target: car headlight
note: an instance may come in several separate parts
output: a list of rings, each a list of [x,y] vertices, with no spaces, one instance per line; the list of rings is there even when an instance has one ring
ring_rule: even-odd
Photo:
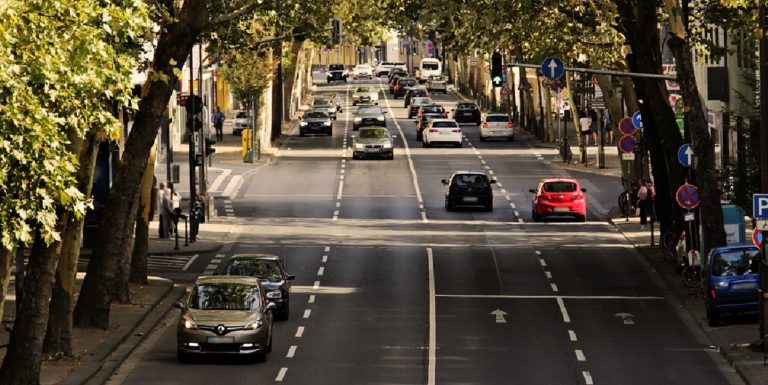
[[[377,116],[377,120],[379,121],[383,121],[386,119],[382,116],[378,117]]]
[[[364,145],[364,144],[359,143],[355,143],[354,145],[355,149],[359,149],[361,150],[365,148]]]
[[[256,319],[258,320],[248,322],[244,327],[244,329],[248,329],[253,330],[260,328],[265,325],[263,319]]]
[[[300,121],[300,126],[306,126],[308,123],[304,121],[302,121],[301,123]]]
[[[331,126],[331,122],[329,121],[327,121],[322,124],[325,126]]]
[[[354,122],[361,122],[362,120],[363,119],[359,117],[355,117],[354,120]]]
[[[185,317],[184,320],[184,328],[187,329],[197,329],[197,326],[194,320]]]
[[[278,299],[282,298],[282,292],[278,290],[276,291],[271,291],[266,293],[266,297],[270,299]]]
[[[388,148],[386,149],[392,148],[392,143],[390,142],[388,142],[383,144],[383,148]]]

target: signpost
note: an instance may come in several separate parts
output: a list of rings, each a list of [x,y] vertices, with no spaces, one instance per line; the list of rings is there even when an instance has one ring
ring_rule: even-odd
[[[687,209],[692,209],[698,206],[700,202],[700,196],[699,191],[697,187],[691,184],[684,184],[677,190],[676,194],[676,198],[677,202],[682,208]]]
[[[542,63],[540,68],[545,77],[549,79],[557,79],[561,77],[565,72],[565,68],[563,62],[559,58],[552,56],[545,58]]]
[[[679,162],[682,166],[687,167],[692,167],[694,158],[694,154],[693,149],[690,143],[686,143],[681,145],[678,151],[677,156]]]
[[[511,91],[510,90],[507,86],[503,86],[501,90],[501,94],[504,96],[510,95]]]
[[[759,248],[763,247],[762,246],[763,238],[763,230],[759,228],[755,228],[752,233],[752,241],[755,246]]]
[[[632,135],[636,132],[637,128],[635,127],[633,123],[632,118],[626,117],[619,122],[619,127],[620,131],[626,135]]]

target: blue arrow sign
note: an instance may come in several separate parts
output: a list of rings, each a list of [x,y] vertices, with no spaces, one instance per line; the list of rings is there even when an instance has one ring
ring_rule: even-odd
[[[637,128],[642,130],[643,129],[643,125],[641,115],[639,111],[637,112],[636,112],[632,115],[632,119],[633,125]]]
[[[756,219],[768,219],[768,194],[753,194],[753,217]]]
[[[692,167],[694,158],[694,154],[692,146],[690,143],[686,143],[681,145],[678,151],[677,156],[679,163],[685,167]]]
[[[563,61],[556,57],[552,56],[545,58],[541,65],[541,70],[545,77],[551,79],[558,79],[563,75],[564,71],[564,66]]]

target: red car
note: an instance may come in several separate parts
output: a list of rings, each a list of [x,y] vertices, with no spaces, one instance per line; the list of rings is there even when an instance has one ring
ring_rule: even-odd
[[[580,183],[574,178],[561,177],[541,178],[535,189],[528,190],[534,194],[532,200],[532,219],[536,222],[540,221],[548,217],[563,216],[574,217],[579,221],[586,221],[586,213],[587,205],[585,193],[587,189],[581,188]]]

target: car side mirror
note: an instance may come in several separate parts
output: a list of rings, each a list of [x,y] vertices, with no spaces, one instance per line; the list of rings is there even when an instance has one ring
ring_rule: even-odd
[[[284,278],[287,280],[295,280],[295,275],[288,275]]]
[[[582,193],[583,192],[587,192],[588,191],[584,188],[581,188]]]
[[[535,193],[536,192],[535,189],[529,189],[528,191],[531,193]]]
[[[448,183],[448,181],[446,179],[442,179],[441,182],[442,184],[447,185]]]
[[[393,140],[397,139],[397,135],[392,135],[391,138]]]
[[[273,311],[277,308],[276,304],[272,302],[268,302],[265,308],[268,311]]]
[[[179,309],[183,310],[184,308],[184,304],[180,301],[175,301],[173,305],[173,307]]]

